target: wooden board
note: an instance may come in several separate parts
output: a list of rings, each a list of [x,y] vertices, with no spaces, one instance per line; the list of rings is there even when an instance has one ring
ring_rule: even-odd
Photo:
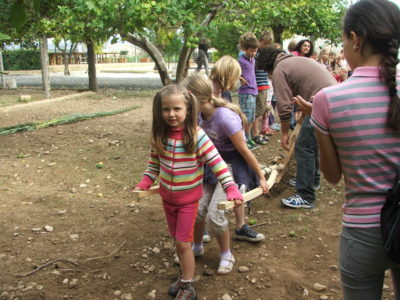
[[[284,167],[283,168],[279,173],[276,180],[276,183],[280,183],[280,182],[282,178],[287,172],[289,168],[289,164],[294,152],[295,148],[296,141],[301,129],[301,123],[298,122],[295,127],[290,136],[289,141],[289,151],[286,151],[285,156],[284,162],[283,163]]]

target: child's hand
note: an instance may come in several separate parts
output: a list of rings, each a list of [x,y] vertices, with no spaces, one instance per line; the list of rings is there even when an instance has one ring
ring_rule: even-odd
[[[243,200],[239,199],[233,199],[230,201],[234,201],[234,207],[236,208],[241,206],[242,204],[243,206]]]
[[[241,77],[239,78],[241,86],[245,85],[249,85],[248,81],[243,77]]]
[[[264,194],[268,194],[269,192],[269,188],[266,180],[265,177],[261,177],[263,178],[260,178],[259,182]]]

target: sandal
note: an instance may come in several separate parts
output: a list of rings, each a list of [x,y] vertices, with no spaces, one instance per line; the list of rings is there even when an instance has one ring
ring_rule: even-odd
[[[220,264],[218,269],[217,274],[221,275],[225,275],[231,272],[233,268],[234,262],[235,264],[235,259],[232,253],[230,257],[221,257]],[[228,265],[226,265],[222,266],[221,263],[223,262],[228,262]]]

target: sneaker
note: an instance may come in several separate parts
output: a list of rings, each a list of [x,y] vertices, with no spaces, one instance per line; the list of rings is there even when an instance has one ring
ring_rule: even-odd
[[[175,300],[197,300],[197,294],[194,287],[194,283],[192,282],[183,282],[180,280],[178,284],[179,286],[179,290],[177,295],[176,296]]]
[[[246,143],[249,150],[253,150],[257,148],[258,146],[252,139],[248,139]]]
[[[281,201],[283,205],[293,208],[312,208],[314,207],[313,203],[311,203],[303,199],[302,198],[300,195],[296,194],[292,196],[287,198],[283,198]]]
[[[277,131],[281,130],[281,125],[277,123],[272,123],[274,124],[270,125],[270,129],[272,130]]]
[[[195,259],[196,258],[204,255],[204,249],[203,245],[200,249],[196,249],[192,248]]]
[[[233,268],[234,262],[235,264],[235,259],[232,253],[230,257],[221,257],[220,264],[218,269],[217,274],[221,275],[225,275],[231,272]],[[224,264],[221,263],[225,262],[224,263]]]
[[[297,179],[293,178],[289,180],[289,185],[294,186],[292,187],[296,187],[296,180]],[[318,191],[320,189],[320,185],[318,184],[319,185],[314,185],[314,191]]]
[[[207,243],[210,242],[211,238],[208,232],[206,230],[203,235],[203,243]]]
[[[179,287],[179,283],[181,279],[181,277],[178,277],[178,278],[175,282],[171,284],[168,290],[168,294],[174,297],[178,294],[180,288]]]
[[[259,135],[255,137],[254,136],[253,141],[257,144],[262,145],[266,145],[267,143],[267,139],[266,141],[262,135]]]
[[[234,234],[234,238],[240,240],[244,240],[253,242],[257,242],[261,241],[265,239],[265,236],[262,234],[257,232],[251,228],[246,224],[244,224],[241,228],[240,230],[236,229],[235,228]]]

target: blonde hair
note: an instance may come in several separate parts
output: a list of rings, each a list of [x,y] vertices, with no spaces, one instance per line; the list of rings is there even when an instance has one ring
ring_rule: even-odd
[[[193,74],[186,78],[183,83],[190,92],[194,94],[195,98],[201,103],[205,103],[210,101],[216,107],[224,107],[228,108],[234,112],[238,114],[242,122],[243,127],[247,122],[246,118],[242,111],[241,111],[239,107],[232,103],[228,102],[221,98],[215,97],[213,94],[211,81],[206,77],[202,75],[198,74]]]
[[[269,31],[264,31],[259,39],[259,42],[264,41],[265,41],[267,46],[271,46],[271,45],[273,42],[273,36],[271,32]]]
[[[248,49],[253,49],[258,48],[258,41],[254,33],[250,32],[245,32],[247,33],[242,34],[239,39],[239,46],[240,48],[245,50]]]
[[[320,52],[318,56],[317,62],[318,61],[319,63],[323,63],[322,58],[322,57],[324,54],[328,54],[328,58],[326,62],[324,63],[328,65],[329,63],[329,58],[330,48],[323,48]]]
[[[219,85],[222,91],[229,91],[233,89],[239,79],[241,72],[241,68],[237,60],[231,56],[225,55],[218,60],[214,65],[211,71],[210,76],[211,80]]]
[[[198,104],[194,95],[188,92],[184,86],[180,84],[173,84],[162,87],[162,89],[157,92],[153,100],[152,112],[153,116],[151,134],[151,143],[154,150],[157,154],[161,154],[165,151],[170,127],[163,121],[162,110],[162,99],[172,95],[183,95],[185,99],[185,103],[187,110],[187,114],[184,123],[183,145],[184,145],[186,151],[191,153],[195,152],[197,136],[198,118]]]

